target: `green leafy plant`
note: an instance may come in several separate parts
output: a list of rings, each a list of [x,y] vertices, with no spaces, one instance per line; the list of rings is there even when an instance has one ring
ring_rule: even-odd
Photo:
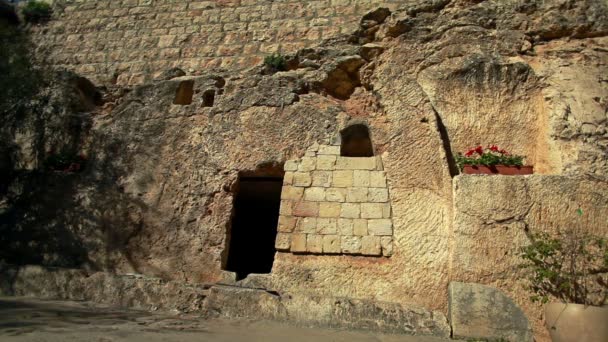
[[[580,304],[602,306],[608,299],[608,239],[590,234],[579,228],[551,234],[542,232],[529,234],[531,243],[521,249],[521,256],[524,262],[519,266],[526,270],[530,285],[526,287],[535,294],[529,298],[534,302],[547,303],[552,296],[566,302]],[[578,209],[577,214],[582,217],[582,210]]]
[[[456,163],[461,172],[465,165],[478,165],[491,166],[495,165],[516,166],[523,166],[524,156],[513,155],[495,145],[492,145],[487,148],[480,146],[471,149],[464,154],[458,153],[455,157]]]
[[[285,71],[287,67],[287,64],[286,59],[283,55],[279,54],[273,54],[265,57],[264,62],[265,65],[275,71]]]
[[[22,13],[26,21],[32,23],[40,23],[48,21],[51,18],[52,10],[51,6],[47,3],[42,1],[34,0],[30,0],[22,9]]]

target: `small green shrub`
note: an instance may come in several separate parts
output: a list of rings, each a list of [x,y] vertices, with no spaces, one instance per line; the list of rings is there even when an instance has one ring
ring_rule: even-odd
[[[265,65],[275,71],[285,71],[287,67],[287,63],[285,58],[283,55],[279,54],[273,54],[265,57],[264,62]]]
[[[546,303],[552,298],[557,298],[567,303],[601,306],[608,301],[608,238],[591,234],[578,227],[573,229],[566,229],[553,234],[542,232],[529,234],[531,243],[521,249],[521,256],[523,263],[519,266],[525,270],[530,284],[527,288],[535,294],[529,298],[534,302]],[[577,215],[582,216],[582,209],[577,209]]]
[[[40,23],[48,21],[51,17],[52,11],[51,7],[48,3],[41,1],[35,0],[31,0],[22,8],[22,13],[26,21],[32,23]]]

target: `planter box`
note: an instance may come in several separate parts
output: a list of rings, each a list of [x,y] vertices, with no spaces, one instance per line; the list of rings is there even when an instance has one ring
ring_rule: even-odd
[[[511,166],[497,165],[493,166],[473,165],[465,165],[463,169],[463,173],[466,174],[494,175],[496,174],[503,175],[528,175],[533,174],[533,166]]]
[[[545,324],[551,336],[553,342],[580,342],[578,341],[601,342],[608,341],[608,307],[603,307],[587,306],[576,304],[551,303],[545,306]]]

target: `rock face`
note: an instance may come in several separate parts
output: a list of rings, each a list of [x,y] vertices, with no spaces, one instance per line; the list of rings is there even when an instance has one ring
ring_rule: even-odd
[[[452,329],[452,337],[458,339],[475,339],[491,341],[500,340],[529,342],[533,341],[532,330],[524,313],[510,298],[495,288],[478,284],[451,282],[448,291],[448,315]]]
[[[292,160],[305,160],[310,146],[336,147],[341,131],[356,124],[368,126],[376,162],[381,159],[389,197],[392,245],[379,243],[381,251],[392,249],[390,257],[363,256],[378,253],[378,243],[365,244],[373,253],[317,253],[336,249],[336,242],[298,236],[297,250],[311,253],[276,253],[271,272],[259,286],[286,296],[333,298],[419,306],[446,312],[448,301],[445,291],[450,281],[483,282],[502,290],[517,302],[532,321],[538,339],[546,338],[536,307],[530,305],[517,268],[517,249],[528,242],[526,231],[550,231],[575,222],[570,215],[577,208],[584,208],[586,228],[598,234],[608,234],[607,215],[607,81],[607,5],[600,1],[434,1],[416,0],[370,13],[351,34],[339,36],[286,57],[288,71],[268,73],[262,65],[239,73],[219,70],[183,74],[168,67],[157,71],[160,80],[132,88],[109,87],[103,90],[103,104],[92,101],[85,86],[68,87],[75,95],[64,100],[73,107],[40,100],[40,109],[6,115],[14,125],[2,126],[2,151],[11,151],[0,203],[0,257],[9,263],[80,267],[88,270],[146,274],[170,281],[213,284],[231,278],[225,271],[231,237],[234,204],[242,177],[288,177]],[[453,155],[477,144],[498,144],[513,153],[526,155],[538,174],[526,177],[457,177]],[[41,166],[50,150],[65,149],[87,155],[86,167],[80,172],[52,172]],[[277,249],[294,251],[294,240],[278,235]],[[316,181],[311,169],[298,176],[298,185]],[[257,303],[282,310],[271,293]],[[347,239],[347,251],[361,248],[354,239]],[[351,315],[348,302],[339,302],[346,315]],[[303,206],[297,212],[304,213],[322,209]],[[336,208],[328,205],[323,211],[328,215]],[[372,209],[366,215],[385,215]]]

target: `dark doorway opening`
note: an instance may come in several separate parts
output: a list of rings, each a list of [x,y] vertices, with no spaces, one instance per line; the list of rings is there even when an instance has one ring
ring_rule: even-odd
[[[249,273],[271,273],[275,252],[275,243],[279,213],[281,192],[284,177],[246,177],[240,176],[234,204],[234,214],[229,235],[229,248],[225,270],[237,273],[237,280],[244,279]]]
[[[370,157],[374,155],[373,148],[369,133],[368,127],[362,124],[356,124],[346,128],[340,132],[341,134],[341,148],[340,155],[347,157]]]

